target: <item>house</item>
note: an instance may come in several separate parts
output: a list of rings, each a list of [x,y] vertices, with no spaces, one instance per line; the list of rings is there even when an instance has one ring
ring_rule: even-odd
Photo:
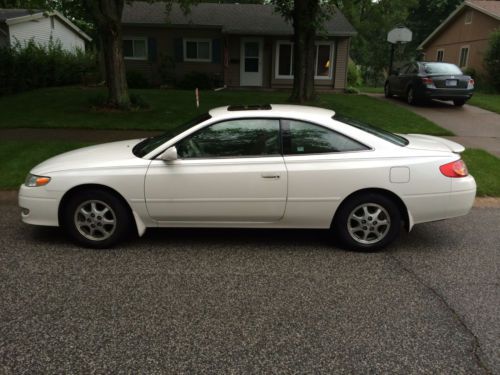
[[[85,49],[85,43],[91,41],[91,38],[65,17],[57,11],[47,12],[39,10],[17,9],[0,9],[0,47],[4,46],[13,45],[18,41],[22,46],[31,40],[42,45],[48,45],[51,40],[55,42],[60,42],[63,49],[71,51],[76,48]]]
[[[488,1],[468,0],[463,3],[440,25],[422,42],[418,48],[422,50],[427,61],[441,61],[453,63],[463,68],[472,68],[480,73],[484,72],[483,57],[488,45],[489,36],[496,29],[500,29],[500,1]]]
[[[173,4],[168,14],[163,3],[134,2],[125,6],[122,19],[123,25],[124,55],[127,69],[141,72],[145,77],[155,84],[161,83],[160,73],[163,61],[168,57],[174,61],[174,77],[178,80],[190,72],[204,73],[209,76],[221,86],[239,87],[288,88],[293,85],[293,27],[277,13],[271,5],[254,4],[202,3],[192,7],[186,15],[177,4]],[[357,33],[338,9],[325,23],[321,36],[317,37],[315,59],[315,86],[329,90],[343,90],[346,86],[347,68],[349,52],[350,38]]]

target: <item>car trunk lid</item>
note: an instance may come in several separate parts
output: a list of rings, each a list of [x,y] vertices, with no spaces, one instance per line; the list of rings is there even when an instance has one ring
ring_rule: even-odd
[[[470,77],[463,75],[428,75],[433,81],[436,88],[457,89],[467,89]]]
[[[434,136],[418,134],[409,134],[403,135],[410,143],[405,147],[412,149],[424,150],[433,151],[440,151],[447,152],[460,153],[465,150],[464,146],[457,143],[444,138]]]

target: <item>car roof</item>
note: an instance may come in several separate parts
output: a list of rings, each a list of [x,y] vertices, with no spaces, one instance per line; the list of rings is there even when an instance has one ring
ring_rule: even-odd
[[[269,104],[271,105],[231,106],[218,107],[210,110],[209,113],[213,118],[227,118],[250,117],[272,117],[306,119],[313,118],[331,118],[335,115],[335,111],[328,109],[310,106],[283,104]]]

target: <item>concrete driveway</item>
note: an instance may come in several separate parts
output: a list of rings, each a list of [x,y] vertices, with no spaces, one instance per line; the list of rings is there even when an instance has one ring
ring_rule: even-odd
[[[114,250],[98,251],[79,248],[71,244],[56,229],[31,227],[20,223],[18,207],[2,204],[0,219],[0,374],[37,373],[316,373],[355,374],[499,374],[500,312],[498,281],[500,208],[474,208],[470,215],[456,219],[420,225],[385,252],[370,254],[346,252],[332,246],[326,233],[321,231],[211,230],[148,230],[144,238],[132,241]]]
[[[453,137],[447,137],[469,148],[480,148],[500,157],[500,115],[471,105],[465,105],[462,107],[455,107],[451,102],[433,101],[415,106],[408,105],[403,99],[395,97],[390,99],[385,98],[383,94],[366,94],[401,106],[416,113],[440,126],[453,132],[457,136]]]

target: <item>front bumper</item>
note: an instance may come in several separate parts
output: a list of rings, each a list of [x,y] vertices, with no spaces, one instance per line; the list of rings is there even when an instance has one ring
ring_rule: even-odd
[[[59,197],[42,187],[28,187],[23,184],[20,188],[18,198],[18,203],[21,209],[21,215],[22,221],[28,224],[50,226],[58,226],[59,222],[58,217]]]

